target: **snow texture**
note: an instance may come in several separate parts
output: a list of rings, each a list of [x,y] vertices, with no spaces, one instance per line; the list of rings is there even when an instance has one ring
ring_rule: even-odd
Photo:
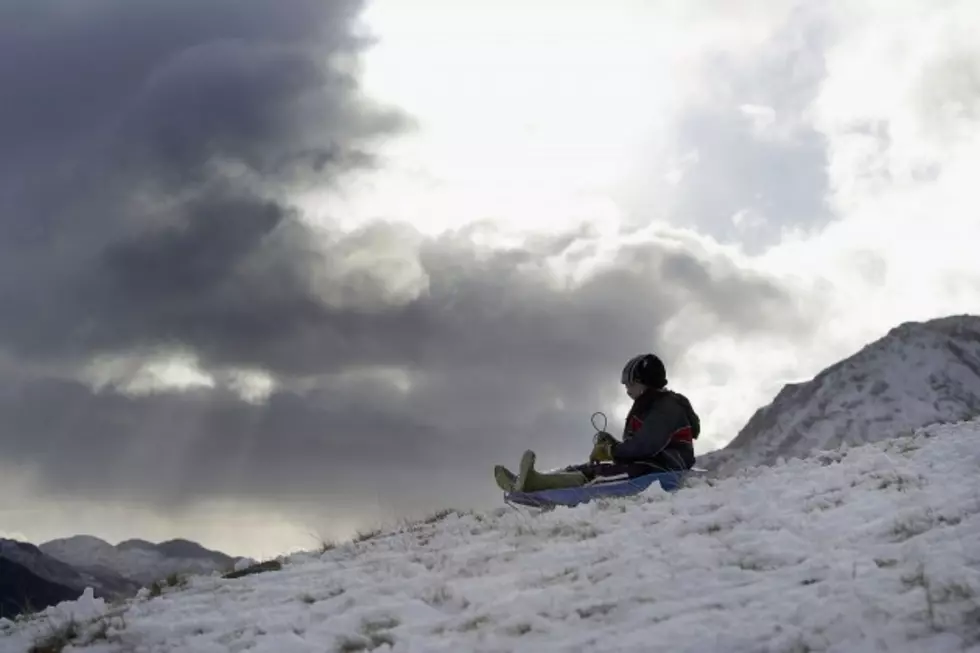
[[[850,357],[827,368],[809,382],[786,385],[770,404],[758,410],[735,438],[722,450],[699,456],[698,463],[720,475],[729,474],[740,468],[773,464],[781,458],[804,457],[814,452],[879,441],[905,431],[931,424],[963,420],[980,415],[980,317],[965,315],[902,324]]]
[[[287,556],[282,569],[233,579],[199,575],[155,598],[144,589],[137,598],[112,608],[92,597],[50,608],[34,618],[0,626],[0,652],[21,653],[74,614],[80,624],[72,651],[155,653],[315,653],[370,650],[405,652],[511,651],[661,651],[676,653],[931,651],[980,651],[980,421],[932,426],[898,438],[743,471],[723,479],[696,479],[673,495],[653,487],[646,494],[534,515],[507,507],[488,513],[450,513],[325,551]]]

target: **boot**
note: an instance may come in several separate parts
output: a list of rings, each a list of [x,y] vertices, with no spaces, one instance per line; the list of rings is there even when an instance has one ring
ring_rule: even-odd
[[[506,468],[500,465],[496,465],[494,468],[494,475],[497,485],[505,492],[514,492],[518,476]]]
[[[537,454],[529,450],[524,453],[521,460],[519,477],[514,485],[514,491],[521,492],[533,492],[541,490],[569,488],[582,486],[588,481],[583,473],[576,471],[565,471],[545,473],[540,473],[533,469]]]

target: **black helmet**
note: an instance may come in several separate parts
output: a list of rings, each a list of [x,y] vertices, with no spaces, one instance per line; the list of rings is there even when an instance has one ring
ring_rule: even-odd
[[[649,353],[633,357],[628,361],[622,371],[621,382],[626,385],[632,382],[638,382],[644,385],[658,389],[665,387],[667,383],[666,372],[664,364],[656,355]]]

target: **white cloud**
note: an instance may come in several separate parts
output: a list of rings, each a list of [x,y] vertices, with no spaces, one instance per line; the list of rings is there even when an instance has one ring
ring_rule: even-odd
[[[977,171],[980,167],[980,53],[975,36],[980,25],[980,4],[963,1],[938,5],[919,3],[856,3],[837,5],[831,18],[836,32],[826,53],[827,71],[807,115],[826,140],[829,177],[828,201],[835,211],[834,221],[816,233],[788,231],[782,243],[752,261],[761,270],[798,281],[800,301],[819,302],[823,314],[819,341],[787,345],[766,339],[734,341],[724,335],[704,340],[690,356],[684,370],[721,421],[733,430],[717,434],[719,444],[735,435],[748,411],[767,402],[783,382],[804,379],[901,322],[964,312],[980,313],[980,273],[976,245],[980,240],[980,226],[975,207]]]
[[[850,6],[839,15],[840,35],[827,54],[828,71],[813,107],[813,122],[827,139],[830,176],[830,200],[840,219],[815,238],[786,246],[781,263],[786,266],[806,248],[819,257],[814,269],[835,279],[842,288],[855,285],[865,293],[858,299],[864,308],[877,305],[874,320],[879,326],[895,320],[957,310],[980,310],[976,298],[967,298],[951,279],[980,279],[974,243],[980,242],[980,223],[973,208],[980,148],[980,51],[974,38],[980,23],[980,5],[965,0],[936,7],[919,4],[888,5],[889,21],[881,21],[863,5]],[[851,255],[868,250],[881,259],[884,275],[870,279],[856,271]]]
[[[980,118],[980,51],[975,36],[980,23],[980,6],[968,0],[936,6],[910,3],[888,5],[888,21],[879,20],[880,15],[860,4],[842,5],[838,17],[839,38],[827,54],[827,75],[814,105],[813,120],[816,127],[828,137],[834,198],[841,209],[852,209],[863,200],[873,200],[882,194],[932,181],[941,168],[953,163],[977,148],[977,123]]]
[[[674,161],[668,171],[664,176],[666,181],[672,186],[679,184],[685,176],[699,161],[699,153],[695,150],[691,150]]]
[[[157,392],[179,391],[184,389],[214,386],[214,380],[211,375],[200,368],[194,355],[181,352],[149,352],[127,356],[112,356],[100,357],[90,362],[83,374],[83,379],[97,390],[109,387],[131,395],[145,395]]]
[[[231,369],[222,375],[226,385],[247,402],[259,404],[268,399],[277,387],[277,382],[274,376],[263,370]]]
[[[370,91],[402,105],[421,119],[418,133],[389,147],[391,169],[348,194],[342,205],[347,214],[400,218],[432,232],[484,220],[501,230],[554,232],[586,221],[600,226],[609,246],[619,241],[614,231],[627,221],[684,224],[688,216],[672,214],[680,192],[713,193],[712,185],[725,187],[739,170],[710,165],[696,140],[677,145],[672,133],[692,111],[723,105],[741,114],[755,139],[794,151],[808,130],[816,130],[827,149],[826,205],[834,212],[830,224],[795,227],[800,216],[778,215],[762,204],[786,179],[779,154],[760,162],[739,151],[724,152],[728,166],[772,166],[744,179],[763,181],[753,201],[719,217],[743,239],[784,224],[781,243],[753,256],[742,255],[737,246],[728,250],[739,264],[782,279],[796,287],[800,303],[822,316],[820,341],[808,344],[764,338],[732,340],[730,334],[706,332],[672,377],[700,398],[716,443],[723,442],[784,383],[808,377],[901,321],[966,310],[979,311],[974,243],[980,241],[980,224],[970,206],[980,155],[976,126],[980,108],[976,36],[980,6],[967,0],[937,5],[919,2],[845,2],[822,8],[789,2],[669,4],[622,1],[593,6],[513,3],[467,5],[466,11],[434,0],[409,8],[382,0],[373,3],[367,19],[382,41],[365,66]],[[718,67],[744,75],[785,75],[778,84],[759,76],[730,85]],[[683,182],[695,171],[719,177],[690,187]],[[826,182],[813,167],[812,190]],[[817,215],[826,209],[816,205],[801,208]],[[693,240],[712,241],[688,229]]]
[[[749,119],[757,136],[763,135],[776,121],[776,111],[771,107],[762,105],[748,104],[744,104],[739,107],[740,112]]]
[[[344,197],[321,198],[327,213],[345,215],[350,222],[380,216],[407,221],[431,234],[489,218],[501,227],[521,232],[553,232],[586,221],[610,231],[623,221],[621,198],[633,183],[649,184],[648,152],[665,151],[674,119],[689,103],[705,100],[696,74],[710,52],[740,58],[762,44],[791,9],[781,2],[751,2],[735,9],[722,2],[694,6],[621,0],[602,4],[541,2],[452,3],[428,0],[406,4],[390,0],[375,0],[365,20],[381,41],[365,60],[366,91],[404,107],[419,121],[418,132],[389,143],[385,171],[352,184]],[[679,167],[662,168],[659,177],[676,178],[688,163],[682,160]]]
[[[750,230],[759,227],[765,223],[765,218],[758,212],[752,209],[741,209],[734,214],[731,219],[735,226],[742,230]]]

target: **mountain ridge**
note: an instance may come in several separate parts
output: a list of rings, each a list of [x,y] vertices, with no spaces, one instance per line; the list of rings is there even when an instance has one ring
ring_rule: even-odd
[[[122,576],[146,585],[175,573],[207,573],[230,569],[239,558],[206,548],[199,544],[185,539],[170,539],[157,544],[137,538],[126,540],[115,545],[92,535],[76,535],[70,537],[53,539],[38,545],[40,550],[75,567],[84,569],[105,568],[113,570]]]
[[[0,616],[12,617],[29,608],[44,608],[61,601],[78,599],[89,586],[95,597],[111,600],[134,596],[141,589],[174,574],[208,574],[232,569],[241,558],[236,558],[186,539],[173,539],[156,544],[143,540],[132,539],[115,546],[95,536],[82,534],[69,537],[54,539],[37,545],[16,540],[0,538],[0,563],[4,576],[0,581]]]
[[[698,457],[699,464],[717,474],[724,475],[745,467],[774,464],[779,458],[805,457],[816,451],[859,445],[892,437],[898,431],[905,432],[937,423],[966,421],[980,414],[980,316],[960,314],[923,321],[906,321],[888,330],[884,335],[822,370],[809,380],[785,384],[770,403],[758,409],[729,444],[718,450]]]

